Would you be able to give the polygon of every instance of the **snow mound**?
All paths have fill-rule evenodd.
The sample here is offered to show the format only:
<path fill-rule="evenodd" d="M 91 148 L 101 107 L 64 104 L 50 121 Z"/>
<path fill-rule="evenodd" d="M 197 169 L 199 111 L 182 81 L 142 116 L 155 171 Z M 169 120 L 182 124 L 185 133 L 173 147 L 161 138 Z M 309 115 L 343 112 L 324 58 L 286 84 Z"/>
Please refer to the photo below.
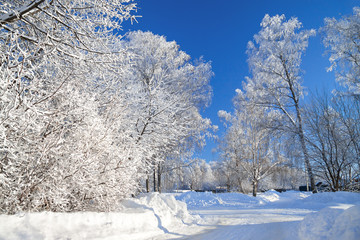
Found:
<path fill-rule="evenodd" d="M 338 208 L 330 208 L 330 207 L 323 209 L 318 212 L 307 215 L 304 219 L 299 225 L 299 240 L 305 239 L 303 240 L 311 239 L 315 240 L 319 239 L 338 239 L 355 240 L 359 239 L 360 233 L 360 205 L 356 205 L 345 210 Z"/>
<path fill-rule="evenodd" d="M 142 195 L 137 199 L 128 199 L 122 202 L 122 208 L 118 212 L 104 213 L 88 212 L 66 213 L 40 212 L 42 213 L 24 213 L 13 215 L 0 215 L 0 239 L 145 239 L 149 238 L 173 231 L 180 228 L 185 228 L 192 224 L 197 223 L 200 219 L 197 215 L 193 216 L 189 214 L 185 203 L 175 200 L 174 196 L 156 194 Z"/>
<path fill-rule="evenodd" d="M 288 190 L 290 191 L 282 192 L 281 194 L 283 201 L 284 199 L 289 200 L 299 200 L 304 199 L 312 195 L 312 193 L 310 192 L 301 192 L 292 190 Z"/>
<path fill-rule="evenodd" d="M 340 207 L 343 205 L 347 205 L 351 204 L 360 205 L 360 195 L 359 193 L 347 192 L 325 192 L 321 193 L 313 194 L 308 197 L 297 202 L 295 203 L 299 206 L 306 208 L 317 209 L 321 209 L 325 207 L 333 206 L 337 206 Z"/>
<path fill-rule="evenodd" d="M 274 190 L 269 190 L 269 191 L 262 193 L 258 194 L 257 198 L 259 199 L 259 203 L 264 207 L 274 207 L 279 206 L 284 207 L 288 207 L 292 208 L 297 206 L 298 202 L 303 200 L 308 197 L 312 195 L 312 193 L 308 192 L 302 192 L 290 190 L 291 191 L 281 192 L 281 193 Z"/>
<path fill-rule="evenodd" d="M 278 192 L 274 190 L 270 190 L 262 194 L 257 195 L 259 196 L 257 197 L 262 200 L 260 203 L 265 203 L 279 201 L 280 199 L 280 195 L 282 195 Z"/>
<path fill-rule="evenodd" d="M 186 203 L 189 209 L 199 208 L 214 207 L 238 207 L 236 206 L 244 207 L 259 204 L 259 199 L 244 194 L 238 193 L 225 193 L 215 194 L 211 192 L 207 192 L 203 193 L 199 192 L 188 192 L 177 196 L 176 197 L 177 200 L 182 201 Z"/>
<path fill-rule="evenodd" d="M 262 194 L 260 194 L 260 196 L 265 195 L 277 195 L 277 197 L 276 197 L 278 201 L 291 201 L 304 199 L 312 195 L 312 193 L 310 192 L 302 192 L 291 190 L 284 192 L 282 192 L 280 193 L 274 190 L 270 190 Z M 272 202 L 274 202 L 273 200 Z"/>
<path fill-rule="evenodd" d="M 196 224 L 201 221 L 200 217 L 196 215 L 192 215 L 188 212 L 186 203 L 179 201 L 175 199 L 174 195 L 169 195 L 154 193 L 144 195 L 144 196 L 138 199 L 134 200 L 136 202 L 142 205 L 148 206 L 153 211 L 155 215 L 159 220 L 161 222 L 162 228 L 165 232 L 174 230 L 174 229 L 183 227 L 185 223 L 187 225 Z"/>
<path fill-rule="evenodd" d="M 323 192 L 321 193 L 313 194 L 308 198 L 305 199 L 304 202 L 325 202 L 330 203 L 334 202 L 339 203 L 339 202 L 344 203 L 349 203 L 360 202 L 360 195 L 359 193 L 347 192 L 334 192 L 336 193 L 330 192 Z"/>

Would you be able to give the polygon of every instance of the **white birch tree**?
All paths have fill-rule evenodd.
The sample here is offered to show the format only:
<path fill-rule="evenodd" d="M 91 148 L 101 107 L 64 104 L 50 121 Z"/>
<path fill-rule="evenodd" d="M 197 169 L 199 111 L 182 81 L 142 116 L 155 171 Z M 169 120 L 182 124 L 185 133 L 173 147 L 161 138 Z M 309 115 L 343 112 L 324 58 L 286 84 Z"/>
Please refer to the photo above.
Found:
<path fill-rule="evenodd" d="M 304 160 L 311 184 L 313 192 L 316 192 L 315 181 L 306 145 L 303 126 L 301 103 L 304 93 L 302 83 L 302 78 L 300 66 L 302 54 L 304 53 L 308 45 L 308 38 L 315 34 L 314 30 L 303 30 L 299 31 L 302 25 L 296 18 L 292 18 L 286 21 L 284 15 L 278 15 L 271 17 L 266 14 L 261 23 L 262 28 L 258 34 L 254 35 L 254 42 L 248 42 L 248 63 L 253 77 L 248 78 L 243 88 L 249 99 L 258 106 L 274 109 L 283 116 L 282 121 L 280 125 L 288 131 L 296 134 L 299 138 L 301 146 L 303 152 Z"/>

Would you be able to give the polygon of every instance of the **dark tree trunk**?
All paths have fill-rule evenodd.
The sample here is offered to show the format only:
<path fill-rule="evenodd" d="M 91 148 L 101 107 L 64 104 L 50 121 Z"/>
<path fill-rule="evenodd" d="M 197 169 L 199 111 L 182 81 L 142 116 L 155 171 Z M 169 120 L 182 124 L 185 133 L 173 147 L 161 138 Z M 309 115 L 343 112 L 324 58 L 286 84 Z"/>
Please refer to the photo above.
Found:
<path fill-rule="evenodd" d="M 159 161 L 158 166 L 158 180 L 157 184 L 158 188 L 158 192 L 161 193 L 161 173 L 162 175 L 161 170 L 161 164 Z"/>
<path fill-rule="evenodd" d="M 258 196 L 257 195 L 258 186 L 258 182 L 257 181 L 253 181 L 253 192 L 252 192 L 254 197 Z"/>
<path fill-rule="evenodd" d="M 149 175 L 147 175 L 146 184 L 146 190 L 148 194 L 150 191 L 150 182 Z"/>
<path fill-rule="evenodd" d="M 157 192 L 156 175 L 156 165 L 154 165 L 153 174 L 153 182 L 154 192 Z"/>

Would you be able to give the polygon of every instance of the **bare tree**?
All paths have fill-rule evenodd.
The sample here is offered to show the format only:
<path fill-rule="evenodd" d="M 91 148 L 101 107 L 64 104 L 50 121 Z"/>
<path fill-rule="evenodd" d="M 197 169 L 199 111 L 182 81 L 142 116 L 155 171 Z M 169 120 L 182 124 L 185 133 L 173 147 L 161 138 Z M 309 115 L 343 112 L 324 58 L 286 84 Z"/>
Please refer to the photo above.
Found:
<path fill-rule="evenodd" d="M 314 161 L 314 165 L 317 175 L 326 180 L 333 191 L 345 190 L 348 184 L 352 182 L 354 178 L 357 178 L 359 174 L 359 156 L 357 152 L 359 137 L 358 133 L 359 123 L 358 107 L 352 108 L 354 102 L 348 101 L 348 97 L 334 96 L 331 100 L 326 96 L 315 96 L 307 108 L 306 115 L 306 126 L 308 134 L 308 144 L 311 156 Z M 351 107 L 352 115 L 347 114 Z"/>

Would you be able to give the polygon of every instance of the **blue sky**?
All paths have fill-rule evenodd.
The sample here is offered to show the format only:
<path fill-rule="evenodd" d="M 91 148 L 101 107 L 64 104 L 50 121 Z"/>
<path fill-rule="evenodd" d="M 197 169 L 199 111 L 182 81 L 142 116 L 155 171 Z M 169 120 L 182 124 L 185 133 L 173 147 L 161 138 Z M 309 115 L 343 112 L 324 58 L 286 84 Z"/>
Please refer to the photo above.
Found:
<path fill-rule="evenodd" d="M 187 53 L 194 59 L 203 56 L 206 61 L 211 61 L 214 74 L 211 83 L 213 90 L 213 97 L 211 106 L 202 113 L 204 117 L 210 118 L 212 122 L 220 127 L 219 135 L 223 134 L 224 129 L 216 114 L 220 110 L 232 111 L 232 99 L 235 94 L 235 89 L 240 88 L 245 77 L 249 75 L 246 51 L 247 42 L 253 39 L 253 35 L 260 31 L 260 23 L 265 14 L 273 15 L 280 14 L 285 14 L 286 18 L 297 17 L 303 24 L 304 29 L 317 29 L 322 26 L 324 17 L 333 17 L 338 18 L 342 16 L 352 14 L 352 8 L 360 5 L 360 0 L 254 0 L 250 1 L 236 0 L 226 0 L 222 1 L 210 0 L 136 0 L 139 8 L 137 14 L 143 16 L 138 19 L 139 23 L 132 24 L 124 23 L 124 31 L 135 30 L 151 31 L 155 34 L 166 36 L 169 41 L 175 40 L 179 44 L 181 49 Z M 302 67 L 304 71 L 304 85 L 310 91 L 325 88 L 331 90 L 335 85 L 334 74 L 325 72 L 328 65 L 328 58 L 324 54 L 324 48 L 321 44 L 320 33 L 310 39 L 308 50 L 303 58 Z M 217 146 L 211 139 L 198 157 L 208 160 L 217 160 L 217 155 L 211 152 Z"/>

